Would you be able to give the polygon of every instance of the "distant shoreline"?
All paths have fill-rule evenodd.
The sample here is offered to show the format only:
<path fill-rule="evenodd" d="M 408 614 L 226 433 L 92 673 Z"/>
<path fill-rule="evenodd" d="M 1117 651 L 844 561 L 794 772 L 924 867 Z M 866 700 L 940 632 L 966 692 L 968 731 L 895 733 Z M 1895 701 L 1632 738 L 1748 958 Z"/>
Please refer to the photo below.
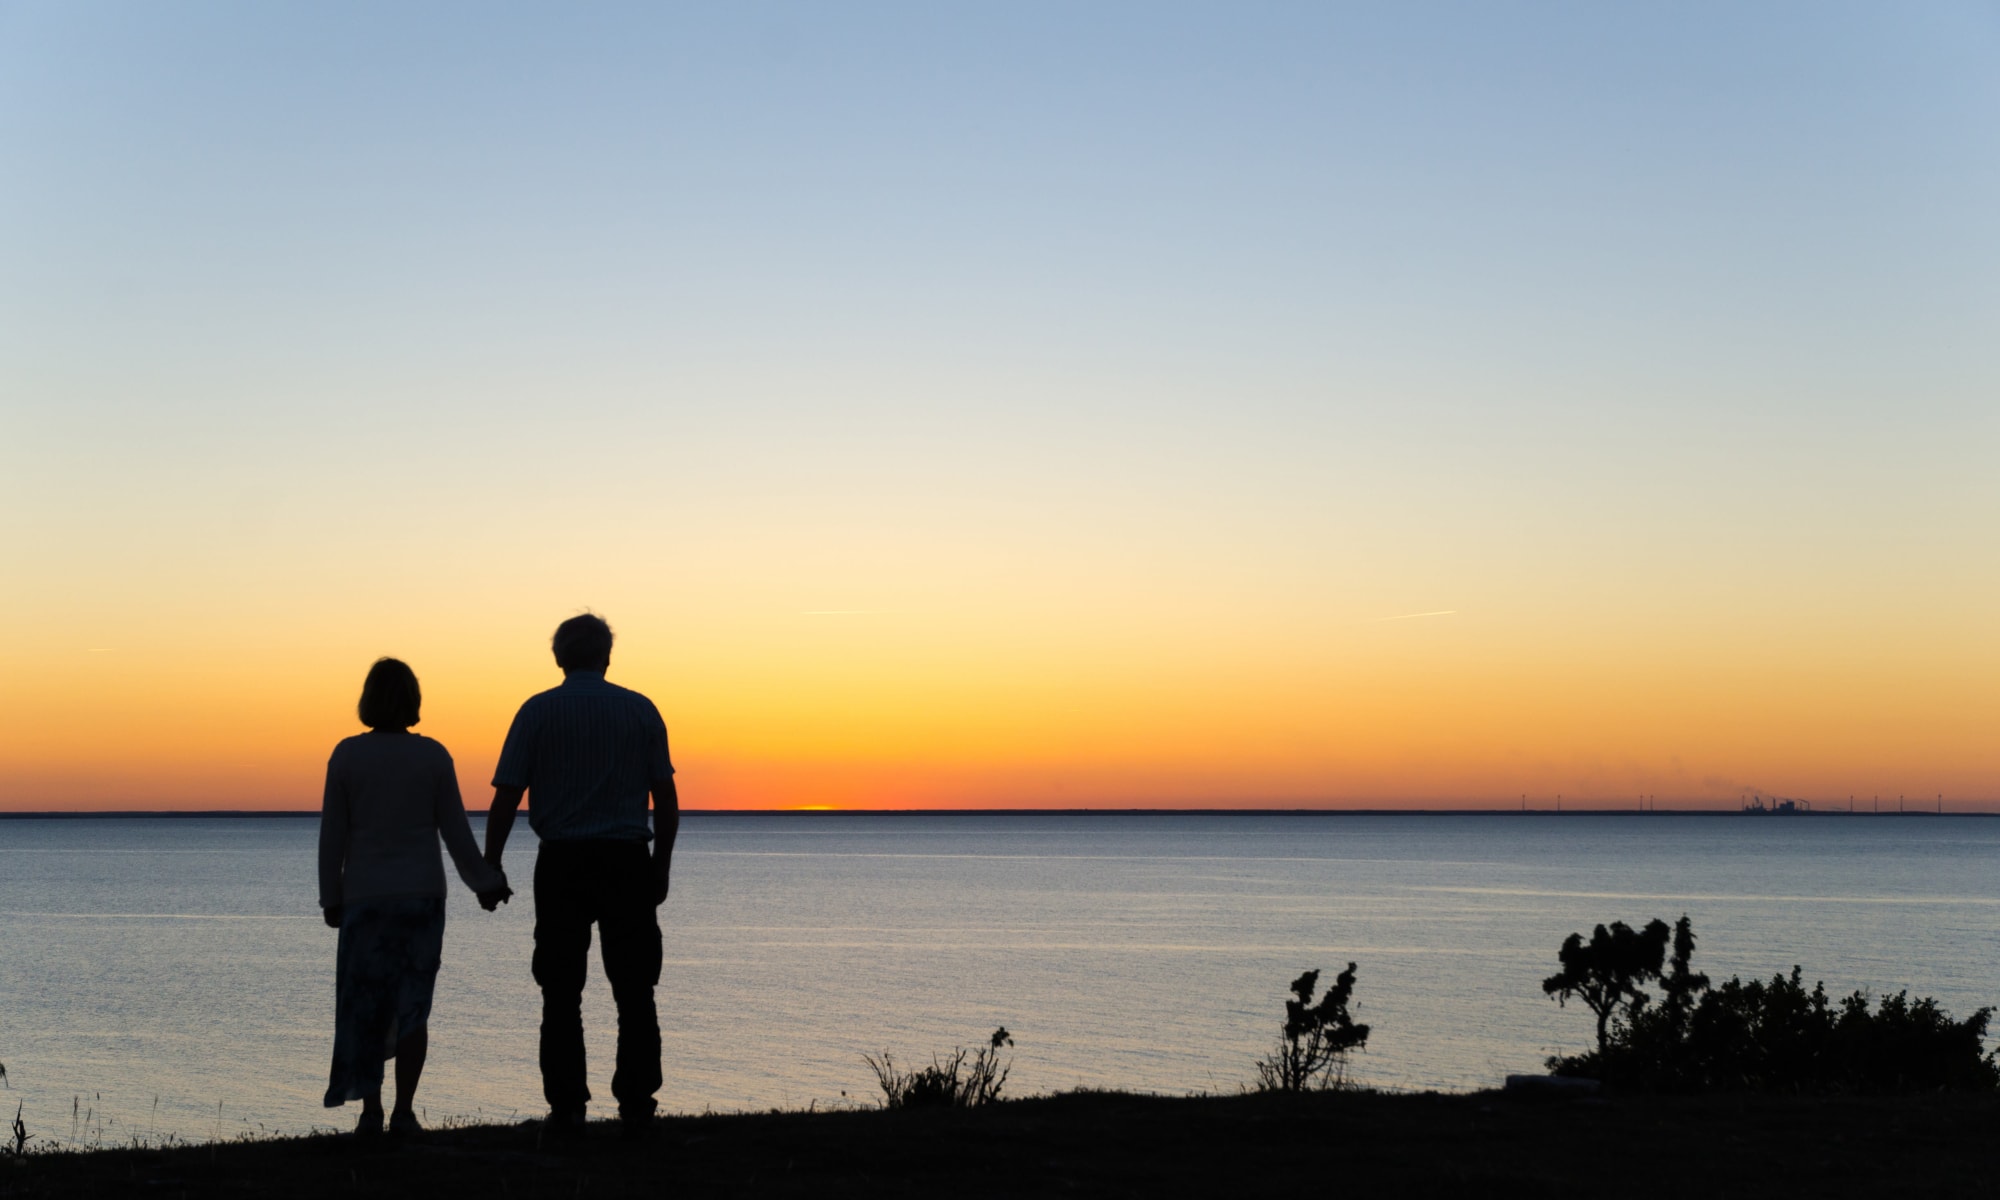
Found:
<path fill-rule="evenodd" d="M 924 809 L 684 809 L 683 815 L 751 817 L 776 816 L 830 818 L 928 816 L 1243 816 L 1247 817 L 1458 816 L 1541 818 L 1588 816 L 1691 818 L 1760 816 L 1780 820 L 1844 817 L 1997 817 L 2000 810 L 1956 810 L 1940 813 L 1934 809 L 1898 811 L 1829 809 L 1780 814 L 1732 809 L 1665 809 L 1597 808 L 1535 809 L 1503 808 L 1437 809 L 1285 808 L 1088 808 Z M 0 811 L 0 820 L 317 818 L 317 809 L 288 810 L 164 810 Z M 485 816 L 488 810 L 468 809 L 468 815 Z"/>

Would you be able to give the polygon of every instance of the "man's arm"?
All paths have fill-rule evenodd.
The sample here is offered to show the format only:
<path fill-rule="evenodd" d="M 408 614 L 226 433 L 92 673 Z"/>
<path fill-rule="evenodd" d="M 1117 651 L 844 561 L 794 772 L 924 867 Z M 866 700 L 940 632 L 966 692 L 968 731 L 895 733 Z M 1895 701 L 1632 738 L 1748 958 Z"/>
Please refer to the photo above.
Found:
<path fill-rule="evenodd" d="M 526 782 L 533 780 L 533 747 L 535 743 L 536 714 L 540 711 L 532 699 L 521 707 L 510 724 L 493 776 L 495 791 L 488 815 L 484 858 L 489 865 L 504 872 L 502 856 L 520 805 L 527 790 Z M 503 779 L 525 781 L 517 786 L 500 784 Z"/>
<path fill-rule="evenodd" d="M 488 814 L 484 858 L 493 868 L 502 869 L 502 855 L 525 792 L 524 788 L 496 787 L 494 797 Z"/>
<path fill-rule="evenodd" d="M 652 784 L 654 834 L 653 865 L 656 879 L 655 904 L 663 903 L 669 893 L 671 860 L 679 823 L 678 795 L 673 778 L 669 776 Z"/>

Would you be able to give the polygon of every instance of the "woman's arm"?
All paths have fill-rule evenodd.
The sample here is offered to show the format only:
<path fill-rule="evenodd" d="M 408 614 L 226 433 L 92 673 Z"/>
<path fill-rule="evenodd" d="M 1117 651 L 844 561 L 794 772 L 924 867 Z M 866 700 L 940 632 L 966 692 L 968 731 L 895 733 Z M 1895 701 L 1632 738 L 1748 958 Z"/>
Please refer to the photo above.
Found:
<path fill-rule="evenodd" d="M 349 813 L 347 799 L 338 768 L 336 757 L 329 760 L 324 788 L 318 849 L 319 902 L 329 925 L 337 927 L 343 902 L 343 872 L 349 834 Z"/>
<path fill-rule="evenodd" d="M 482 858 L 472 833 L 457 784 L 455 772 L 448 757 L 436 793 L 435 822 L 460 876 L 467 886 L 484 900 L 490 894 L 507 890 L 507 881 L 503 872 Z"/>

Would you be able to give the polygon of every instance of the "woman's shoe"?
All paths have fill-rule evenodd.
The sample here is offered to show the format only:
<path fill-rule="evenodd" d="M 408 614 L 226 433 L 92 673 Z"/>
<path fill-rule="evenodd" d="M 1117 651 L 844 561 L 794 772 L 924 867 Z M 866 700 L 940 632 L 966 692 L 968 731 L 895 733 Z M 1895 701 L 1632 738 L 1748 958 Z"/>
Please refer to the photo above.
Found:
<path fill-rule="evenodd" d="M 354 1131 L 354 1135 L 357 1139 L 370 1140 L 381 1136 L 384 1128 L 383 1114 L 379 1109 L 372 1111 L 363 1110 Z"/>
<path fill-rule="evenodd" d="M 393 1135 L 407 1135 L 421 1132 L 423 1128 L 413 1112 L 408 1110 L 396 1110 L 391 1116 L 388 1125 L 388 1132 Z"/>

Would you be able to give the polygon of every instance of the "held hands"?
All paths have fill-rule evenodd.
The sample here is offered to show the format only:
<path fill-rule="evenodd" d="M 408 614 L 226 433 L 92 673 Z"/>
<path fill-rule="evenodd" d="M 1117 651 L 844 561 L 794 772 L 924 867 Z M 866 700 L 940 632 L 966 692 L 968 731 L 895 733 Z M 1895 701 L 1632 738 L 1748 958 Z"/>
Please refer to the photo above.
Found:
<path fill-rule="evenodd" d="M 488 912 L 496 912 L 499 905 L 508 902 L 513 893 L 511 887 L 507 884 L 503 873 L 501 885 L 493 890 L 477 893 L 478 900 L 482 908 Z"/>

